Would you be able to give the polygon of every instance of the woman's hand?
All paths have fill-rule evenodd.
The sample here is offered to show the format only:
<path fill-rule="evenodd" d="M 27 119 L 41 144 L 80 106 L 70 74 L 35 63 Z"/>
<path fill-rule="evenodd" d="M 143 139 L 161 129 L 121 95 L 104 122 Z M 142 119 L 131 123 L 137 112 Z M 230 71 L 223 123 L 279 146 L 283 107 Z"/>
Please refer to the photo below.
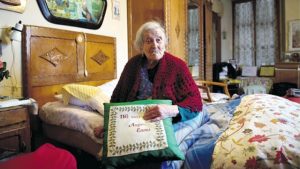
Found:
<path fill-rule="evenodd" d="M 101 127 L 98 127 L 94 128 L 94 134 L 96 138 L 103 138 L 104 134 L 104 130 L 103 127 L 99 126 Z"/>
<path fill-rule="evenodd" d="M 176 105 L 168 105 L 160 104 L 162 105 L 157 105 L 150 108 L 145 113 L 143 117 L 145 121 L 146 120 L 156 121 L 164 119 L 168 117 L 174 117 L 179 113 L 178 106 Z"/>

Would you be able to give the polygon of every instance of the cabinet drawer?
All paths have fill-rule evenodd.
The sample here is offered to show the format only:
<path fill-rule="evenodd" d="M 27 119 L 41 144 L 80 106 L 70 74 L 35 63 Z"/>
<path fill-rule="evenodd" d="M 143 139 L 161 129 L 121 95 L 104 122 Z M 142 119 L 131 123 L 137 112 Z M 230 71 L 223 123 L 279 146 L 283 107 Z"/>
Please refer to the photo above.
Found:
<path fill-rule="evenodd" d="M 20 107 L 20 108 L 5 110 L 6 109 L 0 110 L 0 127 L 1 127 L 18 123 L 23 122 L 27 120 L 27 109 L 23 107 Z"/>
<path fill-rule="evenodd" d="M 20 146 L 20 136 L 18 135 L 14 135 L 0 139 L 0 150 L 3 151 L 7 151 L 20 152 L 21 147 Z"/>

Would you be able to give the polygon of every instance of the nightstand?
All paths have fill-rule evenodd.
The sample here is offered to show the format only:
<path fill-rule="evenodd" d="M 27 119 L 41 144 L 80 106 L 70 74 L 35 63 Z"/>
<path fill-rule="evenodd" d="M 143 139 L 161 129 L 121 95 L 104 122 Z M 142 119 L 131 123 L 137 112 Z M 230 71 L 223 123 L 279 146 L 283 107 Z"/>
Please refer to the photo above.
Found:
<path fill-rule="evenodd" d="M 29 118 L 28 107 L 26 106 L 15 106 L 13 107 L 5 108 L 1 108 L 0 111 L 0 159 L 2 159 L 12 155 L 15 155 L 19 153 L 26 152 L 30 152 L 31 150 L 31 141 L 30 122 Z"/>

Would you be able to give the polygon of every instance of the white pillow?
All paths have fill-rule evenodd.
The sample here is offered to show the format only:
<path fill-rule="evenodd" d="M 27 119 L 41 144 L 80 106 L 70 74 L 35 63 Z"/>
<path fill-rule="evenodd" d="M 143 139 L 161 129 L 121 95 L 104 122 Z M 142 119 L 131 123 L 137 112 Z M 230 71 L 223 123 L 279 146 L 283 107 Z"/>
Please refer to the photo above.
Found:
<path fill-rule="evenodd" d="M 107 82 L 97 87 L 100 88 L 103 93 L 104 93 L 110 98 L 113 92 L 113 91 L 115 88 L 118 82 L 118 79 L 114 79 L 114 80 Z"/>
<path fill-rule="evenodd" d="M 69 104 L 78 106 L 83 107 L 87 105 L 87 104 L 73 96 L 70 96 L 69 100 Z M 63 102 L 64 98 L 63 100 L 63 95 L 61 94 L 57 94 L 54 96 L 57 101 Z"/>

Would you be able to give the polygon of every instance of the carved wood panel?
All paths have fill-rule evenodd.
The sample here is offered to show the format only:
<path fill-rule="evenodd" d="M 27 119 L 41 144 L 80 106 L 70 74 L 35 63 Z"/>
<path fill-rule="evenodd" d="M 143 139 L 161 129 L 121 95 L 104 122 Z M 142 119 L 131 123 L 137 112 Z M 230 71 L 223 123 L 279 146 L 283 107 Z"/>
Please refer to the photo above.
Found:
<path fill-rule="evenodd" d="M 23 36 L 22 41 L 23 85 L 23 95 L 26 97 L 30 97 L 36 99 L 41 104 L 54 99 L 54 94 L 58 93 L 63 85 L 69 83 L 78 83 L 94 85 L 99 85 L 109 80 L 116 78 L 116 45 L 115 38 L 104 36 L 64 30 L 33 26 L 25 26 L 22 35 Z"/>
<path fill-rule="evenodd" d="M 35 86 L 49 83 L 49 81 L 52 83 L 66 82 L 71 80 L 75 80 L 78 72 L 77 64 L 78 65 L 76 54 L 78 52 L 76 51 L 77 47 L 76 42 L 73 40 L 42 37 L 31 37 L 31 63 L 30 67 L 31 77 L 31 82 L 33 86 Z"/>
<path fill-rule="evenodd" d="M 166 15 L 165 23 L 167 31 L 168 38 L 169 41 L 167 50 L 171 53 L 180 58 L 186 61 L 187 53 L 186 41 L 187 35 L 187 1 L 185 0 L 165 0 L 165 17 Z"/>

